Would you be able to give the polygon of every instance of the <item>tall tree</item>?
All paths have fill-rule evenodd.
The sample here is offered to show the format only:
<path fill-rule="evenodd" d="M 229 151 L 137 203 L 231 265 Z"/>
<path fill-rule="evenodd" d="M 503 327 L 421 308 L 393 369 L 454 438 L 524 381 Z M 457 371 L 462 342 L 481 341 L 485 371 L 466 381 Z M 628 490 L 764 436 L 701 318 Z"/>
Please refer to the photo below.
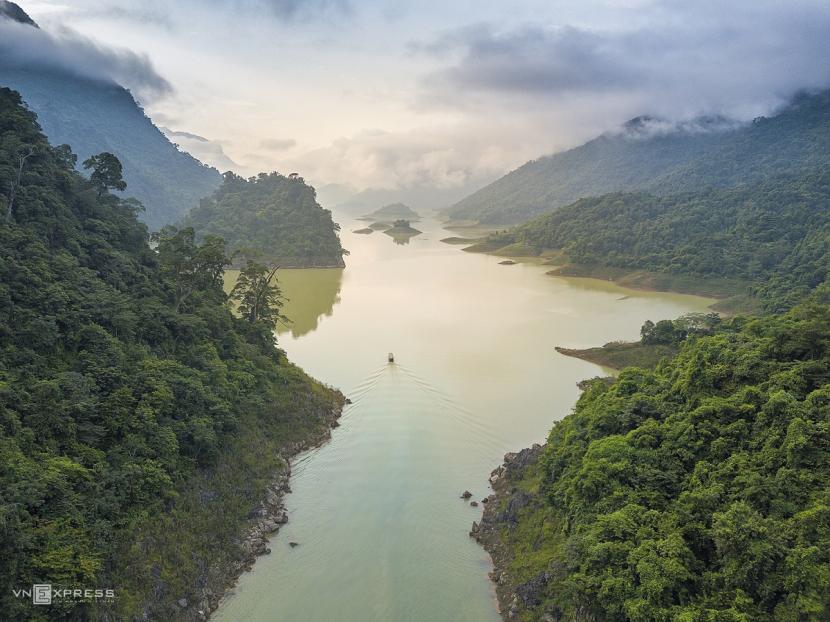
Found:
<path fill-rule="evenodd" d="M 123 168 L 121 162 L 114 154 L 107 152 L 103 152 L 87 159 L 83 163 L 84 169 L 93 169 L 89 179 L 97 188 L 99 196 L 110 190 L 117 190 L 122 191 L 126 189 L 126 183 L 123 179 Z"/>
<path fill-rule="evenodd" d="M 171 225 L 152 235 L 152 240 L 157 243 L 157 251 L 162 272 L 169 277 L 174 286 L 174 309 L 181 312 L 182 306 L 195 292 L 207 290 L 221 291 L 224 269 L 230 263 L 223 238 L 207 235 L 201 245 L 196 244 L 193 228 L 178 229 Z"/>
<path fill-rule="evenodd" d="M 252 260 L 248 260 L 246 266 L 241 272 L 239 278 L 230 295 L 231 299 L 237 301 L 239 313 L 246 319 L 253 323 L 264 323 L 272 332 L 279 322 L 288 320 L 280 312 L 285 300 L 281 290 L 275 278 L 278 268 L 269 269 L 264 265 Z"/>

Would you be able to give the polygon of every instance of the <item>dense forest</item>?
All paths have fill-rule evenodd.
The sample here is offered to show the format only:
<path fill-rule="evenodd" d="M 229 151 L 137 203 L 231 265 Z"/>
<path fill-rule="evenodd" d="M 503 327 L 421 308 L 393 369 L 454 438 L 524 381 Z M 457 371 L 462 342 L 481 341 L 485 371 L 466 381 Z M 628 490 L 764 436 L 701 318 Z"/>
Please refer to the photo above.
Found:
<path fill-rule="evenodd" d="M 344 253 L 337 234 L 339 226 L 333 222 L 331 212 L 322 208 L 317 202 L 315 190 L 296 174 L 285 176 L 275 172 L 245 179 L 228 171 L 220 188 L 186 216 L 182 223 L 186 227 L 193 227 L 198 236 L 218 235 L 227 241 L 230 250 L 248 256 L 252 255 L 271 265 L 286 267 L 342 267 Z"/>
<path fill-rule="evenodd" d="M 227 584 L 229 570 L 242 556 L 240 535 L 276 470 L 284 463 L 280 453 L 326 428 L 342 397 L 309 378 L 286 360 L 274 343 L 273 324 L 278 315 L 250 302 L 253 287 L 278 304 L 278 291 L 262 279 L 263 267 L 249 266 L 249 280 L 233 293 L 247 313 L 234 316 L 222 287 L 223 271 L 228 262 L 224 241 L 208 235 L 198 244 L 192 230 L 165 229 L 150 246 L 147 228 L 135 218 L 141 206 L 109 192 L 122 185 L 118 160 L 108 153 L 84 161 L 89 177 L 76 173 L 76 157 L 67 145 L 51 146 L 17 93 L 3 87 L 0 91 L 0 473 L 0 606 L 3 620 L 177 619 L 186 613 L 177 602 L 198 602 L 208 587 Z M 35 582 L 70 588 L 118 588 L 115 601 L 60 601 L 38 608 L 12 594 L 12 588 L 28 588 Z"/>
<path fill-rule="evenodd" d="M 145 114 L 130 92 L 118 84 L 85 78 L 79 73 L 43 66 L 23 65 L 13 60 L 14 54 L 3 54 L 0 43 L 0 84 L 20 92 L 29 107 L 36 112 L 43 131 L 53 144 L 69 143 L 81 162 L 90 156 L 102 152 L 111 152 L 119 158 L 124 168 L 124 177 L 129 187 L 128 195 L 139 199 L 146 208 L 138 217 L 153 230 L 176 221 L 218 187 L 222 180 L 219 171 L 202 163 L 170 142 Z M 8 2 L 6 17 L 37 28 L 36 24 L 16 5 Z"/>
<path fill-rule="evenodd" d="M 619 193 L 584 199 L 514 229 L 490 236 L 482 246 L 489 249 L 508 247 L 517 252 L 540 253 L 551 250 L 562 250 L 567 261 L 589 266 L 607 266 L 629 270 L 643 270 L 708 278 L 737 279 L 753 284 L 751 290 L 768 311 L 780 311 L 791 307 L 827 278 L 830 262 L 830 168 L 801 174 L 772 177 L 758 183 L 734 188 L 664 196 Z"/>
<path fill-rule="evenodd" d="M 815 94 L 801 94 L 774 116 L 759 118 L 748 124 L 737 125 L 718 118 L 705 118 L 678 125 L 644 117 L 632 120 L 618 132 L 606 134 L 571 150 L 529 162 L 447 209 L 447 216 L 459 220 L 473 220 L 496 225 L 520 223 L 587 197 L 623 191 L 644 191 L 654 194 L 673 194 L 761 181 L 770 175 L 799 174 L 803 169 L 830 167 L 830 90 Z"/>
<path fill-rule="evenodd" d="M 615 382 L 591 381 L 570 416 L 555 424 L 537 460 L 529 459 L 530 449 L 508 462 L 501 495 L 490 498 L 481 528 L 473 527 L 480 539 L 495 538 L 495 551 L 504 551 L 501 584 L 512 584 L 511 620 L 601 620 L 608 622 L 708 621 L 713 622 L 819 622 L 830 617 L 830 402 L 830 289 L 825 284 L 807 301 L 785 314 L 752 319 L 737 318 L 717 324 L 712 334 L 687 336 L 678 355 L 649 371 L 629 367 Z M 644 326 L 643 339 L 675 338 L 671 323 L 657 331 L 655 325 Z"/>

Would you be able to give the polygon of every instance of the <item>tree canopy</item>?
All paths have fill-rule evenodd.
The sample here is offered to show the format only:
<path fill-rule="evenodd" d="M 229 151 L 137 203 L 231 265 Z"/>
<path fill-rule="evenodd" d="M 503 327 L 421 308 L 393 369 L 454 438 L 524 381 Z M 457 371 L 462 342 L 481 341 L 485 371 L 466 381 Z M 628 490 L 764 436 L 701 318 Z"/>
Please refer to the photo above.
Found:
<path fill-rule="evenodd" d="M 339 227 L 332 219 L 331 212 L 322 208 L 317 202 L 315 190 L 296 175 L 286 177 L 276 172 L 245 179 L 230 172 L 225 174 L 223 184 L 212 196 L 205 199 L 182 220 L 182 227 L 193 227 L 199 238 L 210 235 L 220 236 L 227 241 L 229 249 L 272 266 L 293 267 L 343 267 L 343 251 L 337 234 Z"/>
<path fill-rule="evenodd" d="M 555 249 L 563 251 L 568 261 L 589 266 L 601 266 L 712 278 L 742 279 L 753 284 L 753 292 L 771 312 L 792 307 L 828 278 L 830 260 L 830 169 L 802 171 L 799 175 L 774 176 L 760 183 L 723 190 L 713 190 L 665 196 L 619 193 L 584 199 L 519 227 L 490 236 L 487 242 L 493 247 L 517 245 L 534 254 Z"/>
<path fill-rule="evenodd" d="M 15 183 L 13 215 L 0 221 L 0 586 L 0 609 L 3 620 L 117 619 L 166 618 L 177 598 L 197 599 L 199 586 L 226 584 L 226 574 L 242 556 L 239 534 L 281 461 L 280 450 L 323 429 L 338 397 L 287 362 L 276 347 L 270 325 L 236 317 L 222 288 L 222 272 L 227 260 L 223 240 L 209 236 L 198 242 L 192 230 L 163 229 L 151 247 L 146 227 L 135 219 L 139 205 L 109 193 L 119 167 L 107 156 L 101 179 L 87 179 L 73 169 L 74 157 L 67 147 L 51 147 L 17 93 L 0 87 L 0 207 L 9 208 L 9 184 Z M 61 602 L 34 608 L 10 589 L 45 582 L 65 588 L 116 587 L 115 602 Z M 32 148 L 20 174 L 21 146 Z"/>
<path fill-rule="evenodd" d="M 614 383 L 590 382 L 571 415 L 554 425 L 538 465 L 528 469 L 513 487 L 533 491 L 533 498 L 504 536 L 512 552 L 511 570 L 519 586 L 542 586 L 532 598 L 524 599 L 520 620 L 539 620 L 545 612 L 555 619 L 592 619 L 610 622 L 656 622 L 706 620 L 725 622 L 820 622 L 830 613 L 830 393 L 830 291 L 825 285 L 814 299 L 785 314 L 757 319 L 736 318 L 720 324 L 712 335 L 688 337 L 678 355 L 651 371 L 629 367 Z"/>

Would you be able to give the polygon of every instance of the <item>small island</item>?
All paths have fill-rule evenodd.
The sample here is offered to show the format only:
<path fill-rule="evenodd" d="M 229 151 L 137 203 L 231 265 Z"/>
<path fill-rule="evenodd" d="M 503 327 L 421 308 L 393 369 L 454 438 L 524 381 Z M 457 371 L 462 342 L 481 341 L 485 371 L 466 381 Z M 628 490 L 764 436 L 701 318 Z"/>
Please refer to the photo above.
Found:
<path fill-rule="evenodd" d="M 375 229 L 374 229 L 370 227 L 368 227 L 359 229 L 353 231 L 353 233 L 366 235 L 374 233 Z"/>
<path fill-rule="evenodd" d="M 420 215 L 410 207 L 403 203 L 399 202 L 386 205 L 378 209 L 373 212 L 362 217 L 361 220 L 378 221 L 384 221 L 403 219 L 414 221 L 420 220 Z"/>

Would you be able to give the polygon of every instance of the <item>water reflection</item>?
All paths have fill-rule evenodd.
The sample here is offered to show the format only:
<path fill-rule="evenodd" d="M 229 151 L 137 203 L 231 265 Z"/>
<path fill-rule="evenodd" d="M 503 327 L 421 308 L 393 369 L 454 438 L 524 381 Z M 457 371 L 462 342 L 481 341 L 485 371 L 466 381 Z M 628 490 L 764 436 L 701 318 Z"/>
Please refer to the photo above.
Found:
<path fill-rule="evenodd" d="M 278 276 L 282 289 L 288 300 L 283 309 L 283 314 L 291 320 L 290 325 L 278 327 L 278 334 L 289 332 L 295 339 L 315 330 L 322 318 L 331 316 L 334 308 L 339 303 L 344 270 L 340 268 L 308 269 L 285 269 L 279 271 Z"/>
<path fill-rule="evenodd" d="M 288 333 L 294 338 L 298 338 L 316 330 L 322 318 L 331 316 L 334 308 L 339 302 L 344 270 L 340 268 L 321 268 L 319 269 L 282 269 L 277 272 L 277 280 L 287 300 L 281 312 L 289 319 L 291 323 L 278 325 L 277 333 L 281 335 Z M 239 270 L 227 270 L 225 276 L 225 290 L 230 292 L 239 276 Z"/>
<path fill-rule="evenodd" d="M 404 233 L 394 232 L 390 232 L 386 231 L 388 232 L 384 232 L 392 238 L 395 244 L 400 245 L 408 245 L 413 237 L 420 235 L 421 232 L 413 232 L 415 233 L 408 232 Z"/>

